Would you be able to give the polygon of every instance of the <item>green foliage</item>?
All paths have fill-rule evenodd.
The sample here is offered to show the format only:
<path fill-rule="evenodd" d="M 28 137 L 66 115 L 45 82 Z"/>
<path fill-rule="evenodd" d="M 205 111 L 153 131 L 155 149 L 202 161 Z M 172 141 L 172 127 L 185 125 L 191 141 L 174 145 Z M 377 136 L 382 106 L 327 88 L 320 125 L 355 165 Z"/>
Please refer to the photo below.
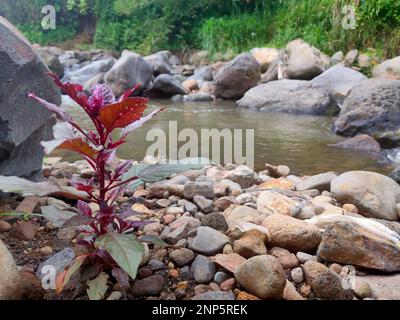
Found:
<path fill-rule="evenodd" d="M 2 0 L 0 4 L 0 13 L 18 25 L 32 41 L 44 44 L 59 43 L 72 38 L 84 29 L 82 25 L 88 18 L 94 18 L 97 22 L 93 43 L 94 47 L 122 50 L 126 48 L 145 54 L 159 50 L 181 50 L 187 47 L 210 50 L 213 54 L 237 53 L 258 46 L 275 46 L 282 47 L 295 38 L 301 38 L 329 54 L 339 50 L 345 51 L 353 48 L 364 49 L 372 46 L 390 56 L 400 54 L 400 0 L 210 0 L 45 0 Z M 40 26 L 42 5 L 55 5 L 57 12 L 57 30 L 43 31 Z M 357 13 L 357 30 L 344 30 L 341 25 L 343 5 L 353 4 Z"/>

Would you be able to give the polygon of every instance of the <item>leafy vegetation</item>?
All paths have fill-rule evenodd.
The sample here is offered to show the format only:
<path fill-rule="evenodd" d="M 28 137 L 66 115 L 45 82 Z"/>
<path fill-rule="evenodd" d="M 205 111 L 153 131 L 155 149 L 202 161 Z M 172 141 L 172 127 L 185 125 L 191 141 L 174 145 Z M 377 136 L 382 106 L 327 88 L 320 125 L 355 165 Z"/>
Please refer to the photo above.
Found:
<path fill-rule="evenodd" d="M 82 32 L 91 31 L 90 46 L 120 50 L 127 48 L 145 54 L 159 50 L 180 50 L 187 48 L 207 49 L 212 53 L 225 53 L 230 50 L 236 53 L 258 46 L 283 46 L 295 38 L 300 37 L 328 53 L 356 48 L 363 50 L 372 46 L 387 55 L 393 56 L 400 54 L 400 0 L 216 0 L 47 0 L 3 0 L 0 4 L 0 13 L 18 25 L 32 41 L 44 44 L 63 42 Z M 57 11 L 57 30 L 43 31 L 40 27 L 42 5 L 54 5 Z M 342 7 L 346 5 L 353 5 L 357 15 L 357 30 L 344 30 L 341 24 L 343 17 Z M 90 25 L 94 20 L 95 29 L 91 30 Z"/>

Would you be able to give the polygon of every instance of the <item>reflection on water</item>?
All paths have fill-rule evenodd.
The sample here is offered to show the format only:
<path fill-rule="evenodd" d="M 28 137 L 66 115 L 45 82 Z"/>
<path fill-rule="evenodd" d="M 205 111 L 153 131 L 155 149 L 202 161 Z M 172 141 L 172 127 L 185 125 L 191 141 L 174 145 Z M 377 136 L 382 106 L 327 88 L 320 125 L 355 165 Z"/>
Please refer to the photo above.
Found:
<path fill-rule="evenodd" d="M 328 145 L 344 139 L 331 132 L 330 128 L 333 121 L 330 117 L 321 117 L 260 112 L 239 108 L 232 102 L 201 103 L 191 104 L 174 104 L 170 101 L 152 101 L 152 110 L 162 105 L 166 110 L 132 134 L 128 142 L 119 149 L 118 157 L 129 159 L 143 159 L 148 147 L 155 142 L 146 140 L 146 135 L 149 129 L 159 128 L 168 133 L 168 121 L 178 121 L 178 131 L 185 128 L 191 128 L 196 130 L 200 137 L 200 130 L 215 128 L 219 130 L 226 128 L 235 129 L 255 129 L 255 169 L 263 170 L 265 163 L 289 165 L 294 173 L 303 174 L 314 174 L 331 170 L 341 172 L 352 170 L 370 170 L 384 173 L 388 173 L 391 168 L 383 163 L 381 159 L 357 152 L 333 148 Z M 64 105 L 72 115 L 88 127 L 89 121 L 84 113 L 69 101 L 64 100 Z M 75 160 L 79 158 L 70 153 L 58 152 L 66 160 Z"/>

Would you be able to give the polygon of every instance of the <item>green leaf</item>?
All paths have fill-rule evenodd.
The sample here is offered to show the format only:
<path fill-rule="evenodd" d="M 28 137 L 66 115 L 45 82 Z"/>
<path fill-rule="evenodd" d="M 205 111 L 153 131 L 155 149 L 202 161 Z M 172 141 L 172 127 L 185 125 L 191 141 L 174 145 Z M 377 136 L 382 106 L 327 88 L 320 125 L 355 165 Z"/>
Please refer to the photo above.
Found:
<path fill-rule="evenodd" d="M 41 207 L 41 209 L 43 216 L 44 217 L 48 220 L 54 225 L 61 228 L 65 223 L 73 217 L 77 215 L 77 213 L 72 211 L 66 210 L 61 207 L 57 205 L 51 205 L 49 206 L 45 206 Z"/>
<path fill-rule="evenodd" d="M 169 245 L 160 238 L 161 237 L 150 235 L 145 235 L 141 237 L 138 239 L 142 242 L 146 242 L 151 243 L 158 246 L 163 247 L 168 247 Z"/>
<path fill-rule="evenodd" d="M 136 279 L 137 271 L 142 260 L 144 253 L 144 247 L 133 234 L 121 234 L 113 232 L 110 232 L 98 238 L 95 243 L 97 247 L 108 252 L 117 264 L 126 272 L 127 272 L 132 279 Z"/>
<path fill-rule="evenodd" d="M 90 300 L 102 300 L 108 288 L 107 283 L 109 277 L 106 273 L 102 272 L 104 273 L 99 274 L 95 279 L 87 281 L 88 288 L 87 291 L 88 296 Z"/>
<path fill-rule="evenodd" d="M 199 164 L 157 164 L 153 165 L 147 164 L 141 164 L 137 165 L 133 165 L 131 168 L 122 178 L 123 181 L 131 178 L 136 176 L 146 182 L 158 182 L 163 180 L 174 174 L 191 170 L 201 169 L 205 165 Z"/>

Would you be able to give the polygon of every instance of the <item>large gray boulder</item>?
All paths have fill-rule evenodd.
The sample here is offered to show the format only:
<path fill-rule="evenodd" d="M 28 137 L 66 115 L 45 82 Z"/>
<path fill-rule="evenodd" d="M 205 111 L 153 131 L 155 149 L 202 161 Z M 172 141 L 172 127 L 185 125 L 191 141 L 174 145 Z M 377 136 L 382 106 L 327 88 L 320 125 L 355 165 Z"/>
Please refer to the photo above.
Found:
<path fill-rule="evenodd" d="M 127 90 L 140 83 L 142 89 L 147 88 L 153 77 L 153 66 L 143 59 L 140 55 L 130 51 L 125 50 L 118 61 L 114 65 L 105 75 L 105 83 L 110 86 L 113 92 L 116 96 L 120 96 Z"/>
<path fill-rule="evenodd" d="M 388 177 L 374 172 L 362 171 L 350 171 L 343 174 L 331 181 L 331 192 L 333 197 L 338 201 L 343 204 L 347 203 L 354 204 L 359 210 L 361 214 L 368 217 L 395 221 L 399 219 L 397 205 L 400 201 L 400 187 L 395 181 Z"/>
<path fill-rule="evenodd" d="M 286 47 L 287 52 L 289 57 L 287 62 L 286 71 L 287 76 L 291 79 L 310 80 L 319 75 L 323 72 L 329 67 L 330 63 L 330 58 L 321 52 L 316 48 L 312 46 L 300 39 L 296 39 L 288 44 Z"/>
<path fill-rule="evenodd" d="M 95 76 L 102 73 L 108 72 L 113 66 L 116 61 L 114 58 L 105 59 L 92 62 L 87 65 L 83 67 L 68 73 L 64 79 L 64 81 L 84 85 L 91 79 Z"/>
<path fill-rule="evenodd" d="M 215 94 L 217 98 L 232 99 L 239 99 L 251 88 L 256 86 L 260 79 L 261 73 L 261 69 L 259 63 L 255 60 L 253 56 L 247 53 L 241 54 L 231 61 L 225 64 L 219 69 L 214 78 L 215 88 Z"/>
<path fill-rule="evenodd" d="M 331 93 L 338 103 L 342 104 L 345 98 L 349 93 L 352 89 L 355 86 L 361 82 L 368 79 L 365 75 L 353 69 L 338 65 L 336 65 L 312 80 L 311 83 L 316 86 L 324 89 Z"/>
<path fill-rule="evenodd" d="M 400 80 L 400 56 L 395 58 L 394 58 L 383 62 L 374 68 L 373 72 L 373 76 L 376 77 L 380 77 Z"/>
<path fill-rule="evenodd" d="M 57 105 L 61 104 L 61 94 L 47 74 L 49 70 L 38 55 L 34 51 L 27 39 L 8 21 L 0 16 L 0 142 L 0 175 L 14 175 L 32 179 L 38 179 L 43 175 L 41 171 L 44 153 L 43 149 L 40 145 L 40 141 L 52 139 L 52 127 L 55 122 L 51 112 L 26 96 L 29 91 Z"/>
<path fill-rule="evenodd" d="M 400 80 L 395 80 L 377 78 L 364 81 L 353 88 L 349 95 L 345 100 L 338 118 L 335 122 L 334 128 L 335 132 L 344 136 L 354 136 L 361 133 L 370 135 L 376 139 L 383 147 L 393 147 L 399 145 L 400 141 L 400 135 L 397 133 L 400 128 Z"/>
<path fill-rule="evenodd" d="M 172 76 L 168 74 L 161 74 L 155 79 L 152 85 L 150 90 L 146 91 L 146 96 L 153 98 L 169 98 L 177 94 L 182 95 L 186 95 L 190 92 L 184 88 L 181 83 Z"/>
<path fill-rule="evenodd" d="M 163 51 L 144 57 L 144 60 L 154 67 L 154 75 L 157 76 L 161 74 L 171 74 L 171 69 L 169 61 L 171 54 L 169 51 Z"/>
<path fill-rule="evenodd" d="M 245 107 L 262 111 L 269 111 L 290 113 L 299 114 L 304 114 L 325 115 L 333 108 L 335 108 L 333 100 L 328 91 L 323 89 L 314 87 L 310 82 L 298 80 L 279 80 L 269 82 L 258 86 L 249 90 L 242 99 L 237 102 L 238 106 Z"/>

